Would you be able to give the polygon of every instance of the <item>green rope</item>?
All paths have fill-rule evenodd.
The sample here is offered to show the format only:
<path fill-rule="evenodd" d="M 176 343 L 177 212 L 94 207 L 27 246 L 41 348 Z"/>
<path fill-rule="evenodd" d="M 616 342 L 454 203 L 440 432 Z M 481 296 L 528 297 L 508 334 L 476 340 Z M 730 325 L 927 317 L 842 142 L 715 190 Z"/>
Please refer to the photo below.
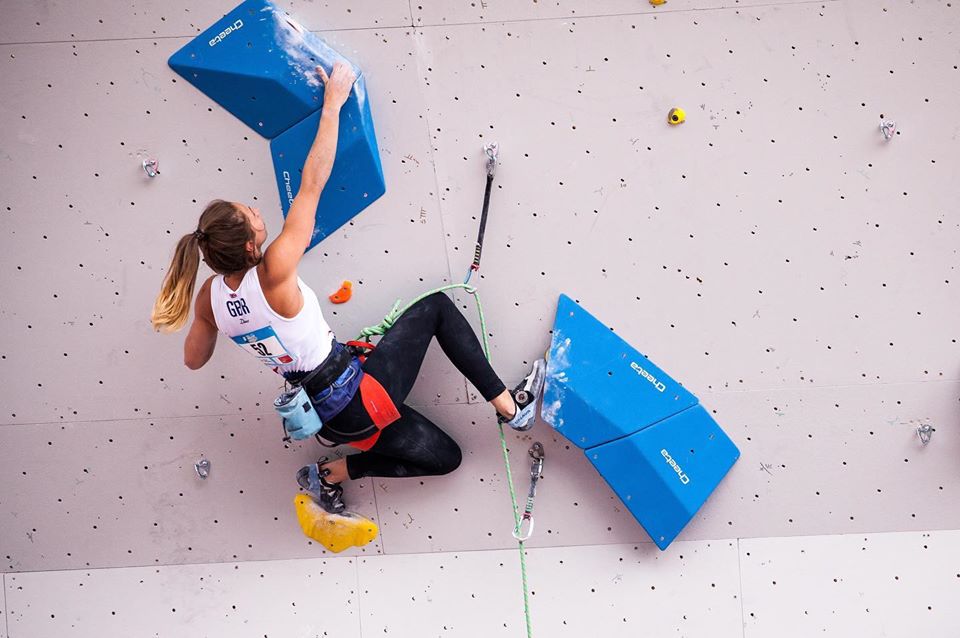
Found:
<path fill-rule="evenodd" d="M 462 288 L 468 293 L 474 296 L 479 316 L 481 332 L 483 337 L 483 347 L 487 361 L 491 360 L 490 351 L 485 319 L 480 298 L 475 287 L 465 283 L 444 286 L 430 291 L 419 296 L 400 310 L 401 301 L 398 299 L 380 324 L 363 329 L 357 339 L 369 340 L 370 337 L 385 334 L 407 310 L 420 301 L 436 293 L 458 288 Z M 514 486 L 506 441 L 502 424 L 498 422 L 499 435 L 506 469 L 507 480 L 512 503 L 515 525 L 515 532 L 519 533 L 522 521 L 520 515 Z M 526 627 L 528 638 L 532 638 L 532 630 L 524 546 L 524 541 L 518 541 L 520 557 Z"/>
<path fill-rule="evenodd" d="M 476 296 L 476 288 L 465 284 L 452 284 L 435 289 L 421 295 L 405 306 L 402 310 L 398 310 L 401 304 L 401 300 L 397 300 L 382 322 L 378 325 L 365 328 L 361 331 L 357 339 L 367 339 L 373 336 L 384 335 L 395 324 L 398 319 L 414 305 L 420 301 L 436 293 L 458 288 L 464 288 L 469 293 L 474 295 L 477 299 L 479 308 L 479 297 Z M 484 319 L 481 308 L 480 313 L 481 325 L 483 325 Z M 485 344 L 486 342 L 486 336 L 484 332 Z M 489 361 L 489 353 L 487 355 Z"/>

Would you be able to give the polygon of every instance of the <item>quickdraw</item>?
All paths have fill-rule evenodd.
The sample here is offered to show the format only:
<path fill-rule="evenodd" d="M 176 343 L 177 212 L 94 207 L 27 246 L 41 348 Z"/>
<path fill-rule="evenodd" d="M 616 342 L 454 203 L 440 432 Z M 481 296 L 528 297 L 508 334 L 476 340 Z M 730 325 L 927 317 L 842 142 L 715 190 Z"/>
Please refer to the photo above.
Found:
<path fill-rule="evenodd" d="M 471 278 L 473 273 L 479 270 L 486 224 L 487 220 L 492 186 L 498 162 L 499 146 L 495 141 L 483 147 L 487 158 L 487 177 L 482 211 L 480 225 L 475 250 L 474 258 L 463 284 L 468 284 Z"/>
<path fill-rule="evenodd" d="M 531 470 L 531 482 L 526 505 L 525 510 L 513 533 L 514 538 L 522 542 L 527 540 L 532 536 L 534 528 L 534 521 L 532 516 L 537 483 L 541 477 L 545 456 L 543 447 L 540 442 L 534 442 L 529 450 L 529 454 L 532 459 Z M 523 530 L 526 525 L 526 531 Z"/>

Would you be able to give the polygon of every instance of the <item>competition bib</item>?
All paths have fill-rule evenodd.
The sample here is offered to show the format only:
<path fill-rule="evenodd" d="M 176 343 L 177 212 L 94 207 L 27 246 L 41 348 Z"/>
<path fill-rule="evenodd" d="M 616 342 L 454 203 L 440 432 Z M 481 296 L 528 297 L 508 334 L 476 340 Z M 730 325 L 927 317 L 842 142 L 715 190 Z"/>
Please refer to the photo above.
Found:
<path fill-rule="evenodd" d="M 272 326 L 268 326 L 259 330 L 241 335 L 232 337 L 233 341 L 243 349 L 252 354 L 263 363 L 269 366 L 279 366 L 293 363 L 294 359 L 284 348 Z"/>

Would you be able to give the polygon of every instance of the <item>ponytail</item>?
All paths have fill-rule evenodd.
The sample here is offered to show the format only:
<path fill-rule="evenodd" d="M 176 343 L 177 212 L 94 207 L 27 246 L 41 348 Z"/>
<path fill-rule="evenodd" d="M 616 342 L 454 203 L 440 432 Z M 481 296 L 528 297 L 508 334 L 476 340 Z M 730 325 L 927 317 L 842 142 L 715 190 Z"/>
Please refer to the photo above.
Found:
<path fill-rule="evenodd" d="M 153 308 L 151 322 L 157 331 L 171 332 L 181 330 L 188 319 L 199 266 L 201 250 L 205 262 L 213 271 L 220 274 L 242 273 L 257 263 L 248 253 L 246 246 L 249 241 L 255 238 L 255 234 L 243 213 L 230 202 L 217 199 L 209 203 L 200 217 L 197 230 L 181 238 L 178 243 L 169 269 Z"/>
<path fill-rule="evenodd" d="M 155 302 L 151 317 L 152 324 L 156 331 L 171 332 L 180 330 L 187 322 L 200 261 L 198 232 L 182 236 L 178 243 L 168 272 L 163 282 L 160 293 Z"/>

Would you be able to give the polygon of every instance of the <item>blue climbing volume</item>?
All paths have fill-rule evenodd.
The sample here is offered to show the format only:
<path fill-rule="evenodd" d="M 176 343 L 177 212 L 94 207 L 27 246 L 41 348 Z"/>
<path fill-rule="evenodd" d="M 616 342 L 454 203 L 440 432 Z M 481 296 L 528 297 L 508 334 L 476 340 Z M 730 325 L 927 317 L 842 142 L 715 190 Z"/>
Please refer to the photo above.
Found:
<path fill-rule="evenodd" d="M 660 549 L 666 549 L 697 512 L 737 460 L 740 452 L 695 396 L 566 295 L 559 296 L 541 411 L 544 420 L 580 448 Z"/>
<path fill-rule="evenodd" d="M 385 192 L 385 184 L 364 77 L 358 68 L 275 5 L 265 0 L 248 0 L 238 6 L 170 57 L 169 64 L 177 73 L 260 135 L 269 139 L 282 211 L 285 217 L 299 189 L 302 169 L 316 134 L 323 103 L 323 85 L 314 68 L 319 65 L 329 73 L 337 60 L 354 67 L 357 77 L 351 95 L 341 110 L 336 161 L 318 205 L 312 247 L 357 215 Z"/>

